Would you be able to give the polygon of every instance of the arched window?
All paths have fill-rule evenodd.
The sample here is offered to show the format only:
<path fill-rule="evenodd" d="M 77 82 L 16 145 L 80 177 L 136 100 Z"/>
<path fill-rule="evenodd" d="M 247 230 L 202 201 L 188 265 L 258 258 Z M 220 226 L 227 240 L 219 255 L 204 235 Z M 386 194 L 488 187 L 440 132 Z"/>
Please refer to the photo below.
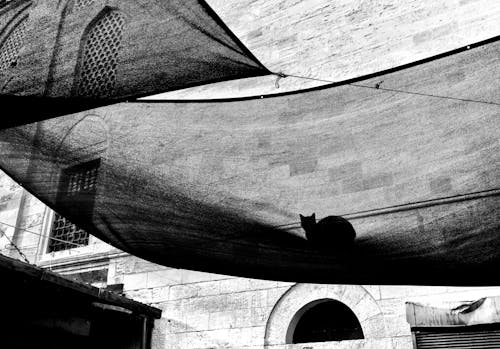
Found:
<path fill-rule="evenodd" d="M 290 326 L 292 343 L 300 343 L 319 342 L 364 339 L 363 332 L 359 321 L 351 309 L 341 302 L 329 299 L 330 300 L 322 300 L 310 303 L 301 309 L 296 315 Z"/>
<path fill-rule="evenodd" d="M 19 53 L 25 43 L 25 39 L 27 28 L 27 17 L 22 19 L 9 34 L 5 40 L 0 44 L 0 73 L 4 72 L 10 68 L 16 66 L 19 57 Z"/>
<path fill-rule="evenodd" d="M 112 95 L 115 86 L 118 55 L 122 45 L 122 32 L 125 21 L 124 17 L 119 11 L 106 11 L 90 28 L 84 37 L 80 59 L 75 89 L 74 92 L 76 96 L 93 97 L 106 97 Z"/>

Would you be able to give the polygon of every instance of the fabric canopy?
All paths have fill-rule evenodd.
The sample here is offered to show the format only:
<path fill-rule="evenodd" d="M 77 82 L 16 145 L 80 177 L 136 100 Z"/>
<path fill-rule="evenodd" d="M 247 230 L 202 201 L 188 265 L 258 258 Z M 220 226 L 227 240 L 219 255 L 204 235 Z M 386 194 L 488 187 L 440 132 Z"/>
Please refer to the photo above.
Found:
<path fill-rule="evenodd" d="M 5 9 L 1 17 L 11 22 L 4 30 L 9 33 L 0 41 L 0 82 L 2 86 L 0 97 L 3 109 L 16 110 L 17 118 L 1 118 L 0 128 L 48 118 L 142 96 L 214 82 L 271 74 L 235 36 L 203 0 L 156 0 L 140 1 L 124 0 L 111 7 L 98 3 L 44 1 L 31 6 L 13 7 Z"/>
<path fill-rule="evenodd" d="M 497 39 L 441 57 L 346 84 L 307 92 L 273 97 L 220 102 L 124 103 L 4 130 L 0 134 L 0 166 L 23 186 L 61 214 L 98 237 L 127 252 L 167 266 L 258 278 L 306 282 L 369 284 L 500 285 L 495 275 L 500 265 L 500 176 L 499 108 L 500 104 L 500 44 Z M 309 215 L 315 211 L 317 218 L 339 214 L 350 220 L 357 233 L 354 249 L 341 252 L 309 245 L 299 224 L 299 214 Z"/>
<path fill-rule="evenodd" d="M 444 328 L 481 325 L 499 323 L 500 319 L 498 312 L 500 304 L 500 297 L 486 297 L 474 301 L 460 302 L 455 302 L 452 304 L 441 304 L 438 306 L 409 302 L 406 303 L 406 310 L 407 320 L 412 328 Z"/>

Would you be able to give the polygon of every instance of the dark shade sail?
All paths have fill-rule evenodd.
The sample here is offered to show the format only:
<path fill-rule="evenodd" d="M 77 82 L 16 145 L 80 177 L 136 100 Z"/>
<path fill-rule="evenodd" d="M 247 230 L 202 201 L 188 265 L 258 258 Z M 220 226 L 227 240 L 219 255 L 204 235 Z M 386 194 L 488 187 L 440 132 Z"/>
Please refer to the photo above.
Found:
<path fill-rule="evenodd" d="M 214 82 L 270 74 L 234 35 L 203 0 L 150 0 L 144 1 L 124 0 L 108 7 L 104 2 L 42 1 L 33 4 L 29 1 L 20 1 L 6 5 L 2 10 L 0 28 L 0 101 L 2 108 L 16 110 L 16 118 L 1 117 L 0 128 L 43 119 L 152 94 Z"/>
<path fill-rule="evenodd" d="M 500 139 L 500 44 L 497 39 L 423 63 L 339 86 L 270 98 L 221 102 L 157 103 L 124 103 L 4 130 L 0 134 L 0 165 L 13 178 L 61 214 L 98 237 L 127 252 L 167 266 L 259 278 L 308 282 L 369 284 L 500 285 L 496 274 L 500 265 Z M 308 215 L 315 211 L 317 218 L 339 214 L 350 220 L 358 235 L 353 249 L 316 248 L 307 242 L 299 225 L 299 214 Z"/>

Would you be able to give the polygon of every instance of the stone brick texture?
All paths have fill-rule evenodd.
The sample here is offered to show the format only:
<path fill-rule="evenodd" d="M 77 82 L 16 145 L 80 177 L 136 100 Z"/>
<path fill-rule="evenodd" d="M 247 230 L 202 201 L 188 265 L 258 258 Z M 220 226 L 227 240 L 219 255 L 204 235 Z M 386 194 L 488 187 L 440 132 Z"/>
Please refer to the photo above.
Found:
<path fill-rule="evenodd" d="M 46 207 L 40 201 L 17 185 L 11 178 L 0 172 L 0 229 L 3 231 L 0 234 L 0 253 L 7 255 L 11 257 L 24 259 L 14 247 L 14 245 L 21 249 L 22 253 L 30 262 L 34 262 L 38 251 L 43 218 Z M 18 210 L 22 204 L 22 211 Z"/>
<path fill-rule="evenodd" d="M 266 327 L 270 316 L 278 301 L 296 284 L 264 280 L 258 280 L 163 267 L 129 256 L 111 261 L 116 271 L 114 282 L 124 282 L 125 295 L 162 309 L 162 319 L 156 322 L 154 333 L 153 347 L 157 349 L 161 348 L 204 349 L 218 348 L 273 349 L 303 349 L 346 348 L 409 349 L 413 348 L 410 328 L 406 320 L 405 307 L 406 301 L 445 306 L 451 302 L 467 301 L 500 294 L 500 287 L 437 287 L 415 286 L 388 286 L 366 285 L 362 286 L 363 291 L 375 301 L 383 315 L 383 319 L 385 323 L 386 337 L 331 343 L 286 344 L 284 337 L 282 344 L 265 344 Z M 363 308 L 367 297 L 360 297 L 358 307 Z M 381 324 L 371 324 L 367 321 L 365 326 L 373 326 Z M 347 294 L 352 286 L 346 285 Z M 366 304 L 366 311 L 371 312 Z"/>

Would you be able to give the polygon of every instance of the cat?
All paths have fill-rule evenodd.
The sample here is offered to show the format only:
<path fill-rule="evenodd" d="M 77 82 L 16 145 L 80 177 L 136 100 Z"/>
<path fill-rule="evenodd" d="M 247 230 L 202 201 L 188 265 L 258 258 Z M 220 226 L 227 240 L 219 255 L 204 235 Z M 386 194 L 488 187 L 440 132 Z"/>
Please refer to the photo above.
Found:
<path fill-rule="evenodd" d="M 353 247 L 356 235 L 355 230 L 349 221 L 342 217 L 338 216 L 328 216 L 316 222 L 315 212 L 310 216 L 304 216 L 300 214 L 301 225 L 305 232 L 307 240 L 313 245 L 326 249 L 336 249 L 348 247 Z"/>

